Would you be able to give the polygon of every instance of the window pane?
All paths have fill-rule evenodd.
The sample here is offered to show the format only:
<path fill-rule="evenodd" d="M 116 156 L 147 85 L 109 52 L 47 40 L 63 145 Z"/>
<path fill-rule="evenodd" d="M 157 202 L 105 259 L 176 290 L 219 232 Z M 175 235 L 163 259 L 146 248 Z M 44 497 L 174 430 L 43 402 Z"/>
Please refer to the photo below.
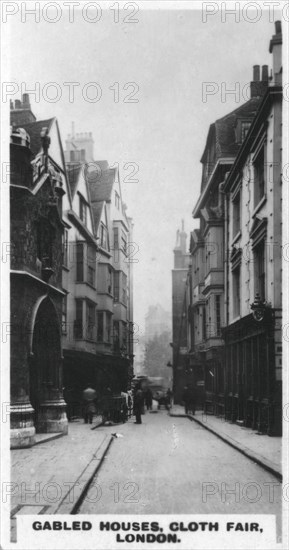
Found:
<path fill-rule="evenodd" d="M 64 296 L 62 302 L 62 332 L 66 333 L 67 331 L 67 296 Z"/>
<path fill-rule="evenodd" d="M 88 253 L 87 270 L 87 282 L 93 286 L 95 286 L 95 258 L 96 258 L 94 249 L 90 246 L 88 246 L 87 255 Z"/>
<path fill-rule="evenodd" d="M 101 227 L 100 242 L 100 246 L 105 249 L 107 249 L 108 245 L 107 240 L 107 230 L 106 228 L 102 223 Z"/>
<path fill-rule="evenodd" d="M 107 292 L 110 294 L 112 294 L 113 288 L 112 289 L 113 277 L 112 270 L 109 266 L 108 268 L 107 283 Z"/>
<path fill-rule="evenodd" d="M 67 267 L 68 263 L 68 231 L 66 228 L 64 231 L 63 238 L 63 242 L 62 257 L 62 261 L 63 265 Z"/>
<path fill-rule="evenodd" d="M 238 266 L 233 272 L 233 313 L 234 317 L 239 316 L 240 314 L 240 266 Z"/>
<path fill-rule="evenodd" d="M 122 300 L 123 304 L 127 305 L 127 277 L 123 272 L 122 274 Z"/>
<path fill-rule="evenodd" d="M 204 306 L 203 309 L 202 324 L 203 322 L 202 333 L 203 331 L 202 339 L 205 340 L 207 336 L 206 335 L 206 306 Z"/>
<path fill-rule="evenodd" d="M 113 338 L 114 350 L 117 351 L 119 350 L 120 346 L 120 336 L 119 325 L 119 321 L 114 321 L 113 326 Z"/>
<path fill-rule="evenodd" d="M 122 351 L 126 351 L 127 347 L 127 324 L 124 322 L 122 322 Z"/>
<path fill-rule="evenodd" d="M 265 300 L 266 295 L 265 294 L 265 244 L 264 240 L 254 249 L 255 261 L 255 274 L 256 288 L 255 292 L 260 295 L 261 300 Z"/>
<path fill-rule="evenodd" d="M 79 199 L 80 201 L 80 218 L 86 226 L 87 224 L 87 205 L 85 201 L 84 201 L 81 196 Z"/>
<path fill-rule="evenodd" d="M 81 283 L 84 279 L 84 245 L 85 244 L 77 242 L 79 243 L 76 243 L 76 280 Z"/>
<path fill-rule="evenodd" d="M 110 313 L 106 313 L 106 342 L 110 343 L 111 339 L 111 329 L 112 315 Z"/>
<path fill-rule="evenodd" d="M 119 246 L 119 239 L 118 232 L 118 228 L 114 228 L 113 230 L 114 234 L 114 250 L 118 250 Z"/>
<path fill-rule="evenodd" d="M 104 332 L 103 313 L 104 312 L 98 312 L 97 317 L 97 338 L 98 342 L 103 342 Z"/>
<path fill-rule="evenodd" d="M 83 301 L 81 300 L 76 300 L 76 317 L 74 326 L 74 330 L 75 338 L 78 339 L 82 339 L 83 337 Z"/>
<path fill-rule="evenodd" d="M 95 320 L 95 307 L 93 304 L 87 303 L 87 338 L 91 340 L 95 339 L 94 338 Z"/>
<path fill-rule="evenodd" d="M 114 274 L 114 299 L 115 301 L 119 301 L 119 279 L 120 273 L 119 271 L 115 271 Z"/>

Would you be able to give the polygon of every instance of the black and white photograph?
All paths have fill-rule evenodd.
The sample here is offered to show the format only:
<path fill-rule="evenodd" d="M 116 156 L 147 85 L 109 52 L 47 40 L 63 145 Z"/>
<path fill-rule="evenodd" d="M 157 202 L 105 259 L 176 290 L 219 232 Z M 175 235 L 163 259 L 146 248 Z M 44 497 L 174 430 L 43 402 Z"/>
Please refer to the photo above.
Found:
<path fill-rule="evenodd" d="M 289 310 L 288 299 L 289 267 L 288 48 L 289 3 L 284 1 L 85 1 L 26 1 L 1 2 L 1 478 L 1 549 L 6 550 L 133 550 L 252 549 L 285 550 L 289 544 L 289 484 L 288 473 L 289 379 L 288 374 Z"/>

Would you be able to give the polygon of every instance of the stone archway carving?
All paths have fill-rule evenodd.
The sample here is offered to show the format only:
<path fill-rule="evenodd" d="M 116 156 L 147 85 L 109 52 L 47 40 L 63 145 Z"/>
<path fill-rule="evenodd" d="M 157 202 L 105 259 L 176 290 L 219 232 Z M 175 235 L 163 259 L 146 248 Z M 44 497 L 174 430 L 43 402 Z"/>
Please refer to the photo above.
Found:
<path fill-rule="evenodd" d="M 54 431 L 53 425 L 57 422 L 58 416 L 62 417 L 60 410 L 65 405 L 62 398 L 62 362 L 60 325 L 57 311 L 50 297 L 46 296 L 39 299 L 36 304 L 32 314 L 29 347 L 30 351 L 29 374 L 30 401 L 35 411 L 35 426 L 37 432 Z"/>

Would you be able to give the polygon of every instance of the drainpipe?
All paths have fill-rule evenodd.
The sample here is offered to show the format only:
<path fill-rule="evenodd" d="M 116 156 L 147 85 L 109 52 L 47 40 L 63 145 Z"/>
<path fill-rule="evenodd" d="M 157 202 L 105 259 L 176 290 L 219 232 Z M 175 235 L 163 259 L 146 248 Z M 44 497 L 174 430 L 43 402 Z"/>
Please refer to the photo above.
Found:
<path fill-rule="evenodd" d="M 225 312 L 225 326 L 228 326 L 229 316 L 228 308 L 229 306 L 228 280 L 228 257 L 229 253 L 228 246 L 228 222 L 229 224 L 228 215 L 228 200 L 229 196 L 228 193 L 224 192 L 224 290 Z M 227 178 L 228 172 L 225 177 L 225 181 Z"/>

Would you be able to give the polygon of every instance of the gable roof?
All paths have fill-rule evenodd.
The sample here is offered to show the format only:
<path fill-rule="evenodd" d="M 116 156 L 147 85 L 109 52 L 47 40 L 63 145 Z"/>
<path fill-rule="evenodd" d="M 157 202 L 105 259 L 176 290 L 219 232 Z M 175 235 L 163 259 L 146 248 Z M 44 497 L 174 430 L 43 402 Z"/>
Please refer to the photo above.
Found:
<path fill-rule="evenodd" d="M 205 148 L 200 162 L 206 162 L 206 152 L 211 141 L 215 139 L 216 149 L 216 157 L 217 159 L 224 156 L 235 156 L 240 148 L 241 143 L 236 142 L 235 128 L 238 118 L 253 119 L 262 100 L 262 96 L 258 96 L 250 99 L 245 103 L 230 113 L 219 119 L 210 125 Z"/>
<path fill-rule="evenodd" d="M 49 132 L 55 117 L 48 119 L 34 122 L 22 125 L 20 126 L 30 135 L 30 147 L 33 154 L 35 156 L 38 154 L 42 147 L 41 138 L 40 134 L 43 128 L 47 127 Z"/>
<path fill-rule="evenodd" d="M 68 163 L 67 162 L 66 167 L 68 178 L 68 180 L 71 192 L 72 199 L 74 198 L 75 192 L 76 190 L 79 177 L 83 164 L 81 163 Z"/>
<path fill-rule="evenodd" d="M 102 202 L 95 202 L 91 204 L 92 210 L 93 218 L 95 230 L 97 233 L 98 228 L 101 218 L 103 208 L 104 204 L 104 201 L 100 201 Z"/>
<path fill-rule="evenodd" d="M 107 161 L 97 161 L 93 163 L 95 166 L 95 170 L 91 169 L 91 165 L 86 172 L 86 179 L 89 188 L 91 201 L 92 203 L 96 202 L 100 202 L 104 201 L 107 202 L 111 201 L 111 196 L 116 174 L 116 168 L 110 168 Z"/>

